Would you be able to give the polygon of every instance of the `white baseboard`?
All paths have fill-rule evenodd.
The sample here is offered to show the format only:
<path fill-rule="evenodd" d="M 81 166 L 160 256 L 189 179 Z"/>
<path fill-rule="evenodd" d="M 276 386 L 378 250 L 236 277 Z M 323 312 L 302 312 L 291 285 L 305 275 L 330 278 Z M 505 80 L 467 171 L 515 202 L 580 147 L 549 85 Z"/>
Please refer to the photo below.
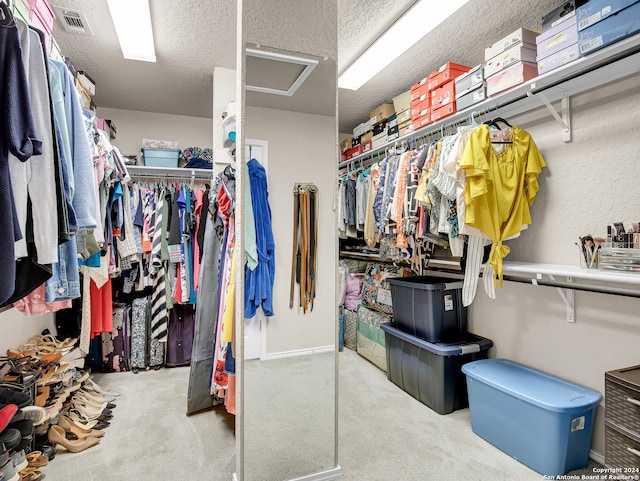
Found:
<path fill-rule="evenodd" d="M 287 351 L 280 352 L 267 354 L 261 360 L 271 360 L 284 358 L 301 356 L 315 354 L 334 352 L 337 346 L 331 345 L 329 346 L 321 346 L 313 348 L 304 349 Z"/>
<path fill-rule="evenodd" d="M 592 450 L 590 450 L 589 455 L 590 458 L 600 464 L 604 465 L 605 461 L 605 459 L 603 455 Z"/>
<path fill-rule="evenodd" d="M 288 480 L 291 481 L 328 481 L 340 479 L 342 476 L 342 470 L 339 465 L 334 468 L 324 471 L 300 477 Z"/>

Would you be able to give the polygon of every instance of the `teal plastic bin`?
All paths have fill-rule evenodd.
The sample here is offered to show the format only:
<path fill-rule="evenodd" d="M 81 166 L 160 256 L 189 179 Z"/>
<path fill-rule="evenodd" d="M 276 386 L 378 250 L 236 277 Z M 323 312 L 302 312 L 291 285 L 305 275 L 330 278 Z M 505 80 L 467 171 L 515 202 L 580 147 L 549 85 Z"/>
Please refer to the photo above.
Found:
<path fill-rule="evenodd" d="M 143 148 L 142 151 L 145 166 L 177 168 L 181 151 L 178 149 L 156 148 Z"/>

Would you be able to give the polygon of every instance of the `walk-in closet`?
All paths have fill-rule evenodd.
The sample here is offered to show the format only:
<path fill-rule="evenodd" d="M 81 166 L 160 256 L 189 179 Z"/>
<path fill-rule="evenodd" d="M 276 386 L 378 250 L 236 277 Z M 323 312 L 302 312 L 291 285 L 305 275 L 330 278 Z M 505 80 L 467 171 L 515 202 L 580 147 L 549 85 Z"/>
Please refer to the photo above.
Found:
<path fill-rule="evenodd" d="M 640 332 L 637 321 L 640 293 L 640 203 L 636 199 L 640 97 L 640 0 L 458 0 L 436 3 L 425 0 L 322 1 L 0 0 L 2 139 L 0 337 L 0 481 L 208 479 L 219 481 L 364 481 L 601 479 L 640 480 Z"/>

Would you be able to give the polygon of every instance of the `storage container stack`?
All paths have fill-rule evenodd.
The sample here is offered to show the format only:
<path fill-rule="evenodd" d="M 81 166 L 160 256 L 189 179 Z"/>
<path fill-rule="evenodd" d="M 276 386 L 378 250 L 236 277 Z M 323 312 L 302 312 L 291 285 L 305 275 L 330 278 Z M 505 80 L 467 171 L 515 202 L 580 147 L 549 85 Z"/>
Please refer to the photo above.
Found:
<path fill-rule="evenodd" d="M 462 281 L 435 277 L 388 278 L 391 288 L 393 312 L 393 322 L 380 325 L 385 337 L 388 379 L 421 402 L 440 414 L 446 414 L 468 406 L 465 378 L 461 370 L 463 364 L 480 359 L 486 359 L 493 341 L 467 332 L 467 310 L 462 304 Z"/>
<path fill-rule="evenodd" d="M 580 55 L 584 56 L 637 33 L 640 29 L 640 0 L 592 0 L 576 9 L 576 20 L 578 32 L 578 42 Z"/>

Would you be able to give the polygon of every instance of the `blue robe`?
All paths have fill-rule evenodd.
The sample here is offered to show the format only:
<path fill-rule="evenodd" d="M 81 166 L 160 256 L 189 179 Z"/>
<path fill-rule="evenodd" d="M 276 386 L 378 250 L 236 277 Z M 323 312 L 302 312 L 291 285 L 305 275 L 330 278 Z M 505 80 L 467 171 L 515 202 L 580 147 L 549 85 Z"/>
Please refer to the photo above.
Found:
<path fill-rule="evenodd" d="M 256 159 L 251 159 L 247 164 L 248 169 L 252 203 L 256 232 L 256 242 L 258 257 L 258 264 L 253 271 L 245 266 L 245 292 L 244 315 L 247 319 L 255 316 L 257 307 L 261 305 L 266 316 L 273 316 L 273 288 L 275 273 L 275 245 L 272 227 L 271 212 L 268 199 L 268 191 L 266 174 L 265 170 Z"/>

